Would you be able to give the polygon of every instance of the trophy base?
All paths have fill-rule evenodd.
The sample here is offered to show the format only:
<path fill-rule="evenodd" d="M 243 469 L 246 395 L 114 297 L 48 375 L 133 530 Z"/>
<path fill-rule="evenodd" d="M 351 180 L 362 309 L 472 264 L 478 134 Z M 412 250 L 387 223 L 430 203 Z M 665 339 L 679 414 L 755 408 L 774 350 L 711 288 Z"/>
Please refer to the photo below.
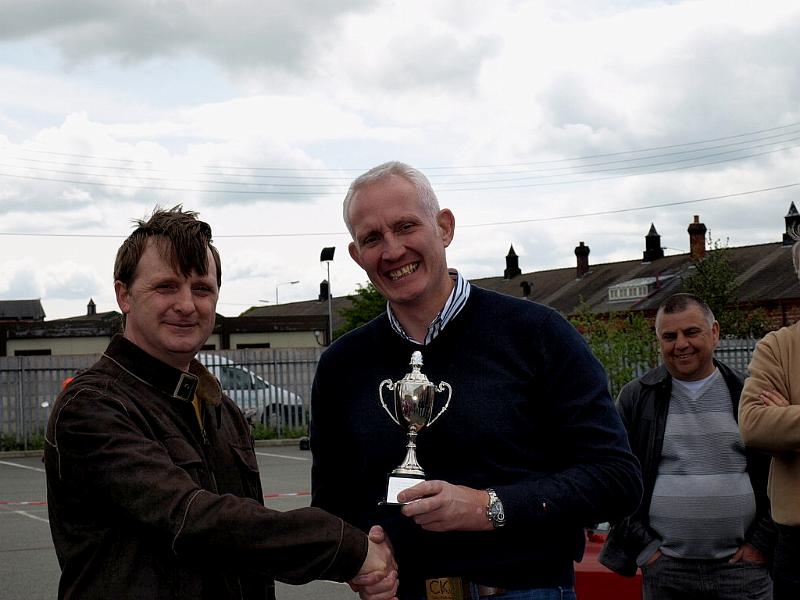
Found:
<path fill-rule="evenodd" d="M 424 475 L 404 474 L 398 474 L 392 473 L 388 477 L 386 500 L 381 504 L 394 505 L 399 505 L 406 504 L 397 500 L 397 496 L 400 492 L 413 486 L 425 480 Z"/>

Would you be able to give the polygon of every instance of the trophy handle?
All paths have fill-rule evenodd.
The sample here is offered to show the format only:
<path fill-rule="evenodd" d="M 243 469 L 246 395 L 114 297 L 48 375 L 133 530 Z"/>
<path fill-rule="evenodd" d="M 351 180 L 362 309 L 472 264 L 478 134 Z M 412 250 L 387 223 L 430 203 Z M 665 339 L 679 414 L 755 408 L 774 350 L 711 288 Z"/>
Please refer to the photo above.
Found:
<path fill-rule="evenodd" d="M 394 381 L 393 383 L 391 379 L 384 379 L 379 385 L 379 398 L 382 406 L 387 413 L 390 417 L 397 425 L 402 426 L 397 418 L 389 409 L 384 401 L 383 397 L 382 392 L 383 387 L 386 386 L 389 391 L 393 391 L 395 387 Z"/>
<path fill-rule="evenodd" d="M 448 408 L 452 395 L 452 387 L 446 382 L 443 381 L 434 389 L 438 392 L 442 392 L 446 389 L 448 393 L 447 399 L 445 404 L 442 408 L 433 419 L 429 421 L 428 426 L 432 425 Z"/>

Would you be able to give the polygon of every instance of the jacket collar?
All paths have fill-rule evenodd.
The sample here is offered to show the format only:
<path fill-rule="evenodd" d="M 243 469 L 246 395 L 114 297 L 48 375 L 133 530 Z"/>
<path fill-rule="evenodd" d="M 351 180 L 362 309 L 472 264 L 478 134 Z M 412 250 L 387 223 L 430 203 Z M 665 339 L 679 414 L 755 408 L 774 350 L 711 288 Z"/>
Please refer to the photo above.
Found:
<path fill-rule="evenodd" d="M 648 386 L 658 386 L 667 383 L 671 383 L 672 377 L 669 373 L 664 363 L 644 374 L 640 379 L 642 384 Z M 726 365 L 715 358 L 713 361 L 715 366 L 719 369 L 729 386 L 729 388 L 734 381 L 739 380 L 739 386 L 741 386 L 741 377 Z"/>
<path fill-rule="evenodd" d="M 649 371 L 642 376 L 640 380 L 643 385 L 652 386 L 657 386 L 671 380 L 671 376 L 667 370 L 665 365 L 662 364 L 657 367 Z"/>
<path fill-rule="evenodd" d="M 191 402 L 200 385 L 200 395 L 206 400 L 216 403 L 220 401 L 221 390 L 214 377 L 196 360 L 192 361 L 188 372 L 177 369 L 155 358 L 130 341 L 119 333 L 112 340 L 103 355 L 117 364 L 131 375 L 166 395 L 182 401 Z"/>

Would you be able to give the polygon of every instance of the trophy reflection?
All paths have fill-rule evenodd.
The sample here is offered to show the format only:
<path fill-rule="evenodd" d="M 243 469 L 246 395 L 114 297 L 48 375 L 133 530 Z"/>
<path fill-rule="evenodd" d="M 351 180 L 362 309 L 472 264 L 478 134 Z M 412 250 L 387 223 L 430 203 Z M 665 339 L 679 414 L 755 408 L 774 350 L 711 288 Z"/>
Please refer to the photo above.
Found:
<path fill-rule="evenodd" d="M 407 453 L 402 463 L 389 474 L 385 504 L 401 504 L 397 499 L 397 494 L 425 479 L 425 474 L 418 462 L 416 454 L 416 438 L 419 431 L 435 422 L 448 408 L 452 394 L 452 387 L 444 381 L 435 386 L 420 370 L 423 364 L 421 351 L 413 351 L 410 363 L 412 371 L 394 383 L 388 378 L 379 384 L 379 398 L 384 409 L 394 422 L 408 430 Z M 436 392 L 447 392 L 447 400 L 439 412 L 432 418 Z M 394 392 L 393 413 L 388 407 L 383 398 L 383 387 Z"/>

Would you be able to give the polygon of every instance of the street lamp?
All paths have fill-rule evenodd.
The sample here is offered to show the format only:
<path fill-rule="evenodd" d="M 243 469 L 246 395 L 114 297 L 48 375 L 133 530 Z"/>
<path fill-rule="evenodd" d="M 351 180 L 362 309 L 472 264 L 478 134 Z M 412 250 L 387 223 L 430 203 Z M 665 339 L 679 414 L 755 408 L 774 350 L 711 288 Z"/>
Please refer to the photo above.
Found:
<path fill-rule="evenodd" d="M 299 283 L 299 280 L 294 280 L 296 281 L 291 281 L 283 282 L 276 284 L 275 293 L 275 304 L 277 305 L 279 304 L 278 291 L 278 287 L 282 285 L 286 285 L 297 284 Z"/>
<path fill-rule="evenodd" d="M 331 299 L 332 293 L 331 293 L 330 270 L 330 263 L 333 259 L 335 250 L 335 247 L 324 247 L 321 252 L 320 259 L 321 262 L 326 262 L 327 266 L 327 278 L 328 324 L 328 344 L 332 343 L 332 310 Z"/>

